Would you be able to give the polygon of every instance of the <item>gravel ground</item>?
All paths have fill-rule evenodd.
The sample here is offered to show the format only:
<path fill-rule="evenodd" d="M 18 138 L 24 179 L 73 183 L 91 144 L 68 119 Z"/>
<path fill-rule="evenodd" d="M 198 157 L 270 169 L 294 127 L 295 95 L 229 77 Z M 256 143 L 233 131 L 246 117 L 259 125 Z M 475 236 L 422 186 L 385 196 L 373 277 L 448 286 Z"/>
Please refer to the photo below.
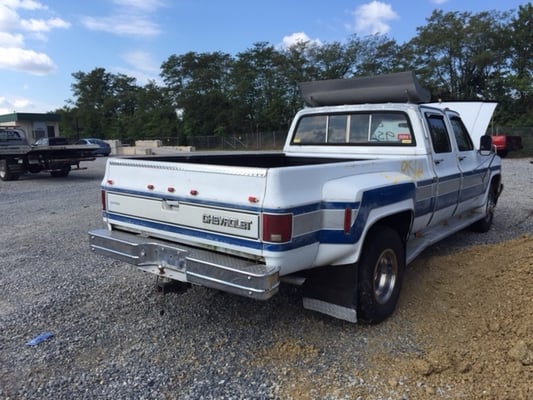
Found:
<path fill-rule="evenodd" d="M 88 170 L 72 172 L 68 178 L 52 178 L 45 174 L 25 176 L 14 182 L 0 182 L 0 242 L 0 399 L 7 399 L 244 399 L 311 398 L 334 399 L 357 398 L 394 399 L 410 398 L 400 391 L 382 390 L 380 383 L 364 377 L 363 372 L 376 367 L 371 361 L 376 352 L 416 356 L 425 350 L 411 328 L 413 321 L 399 312 L 387 323 L 371 327 L 350 324 L 302 309 L 299 288 L 284 287 L 279 295 L 267 302 L 259 302 L 195 286 L 185 294 L 169 293 L 163 296 L 155 292 L 155 277 L 141 272 L 131 266 L 91 254 L 88 247 L 87 230 L 101 226 L 99 186 L 105 163 L 103 158 L 87 164 Z M 505 189 L 499 202 L 493 228 L 486 234 L 461 232 L 426 251 L 422 256 L 428 258 L 447 255 L 479 244 L 493 244 L 533 234 L 533 166 L 528 159 L 503 159 Z M 26 342 L 42 332 L 52 332 L 54 337 L 36 346 L 27 346 Z M 445 398 L 446 387 L 435 392 Z M 309 381 L 299 381 L 304 375 Z"/>

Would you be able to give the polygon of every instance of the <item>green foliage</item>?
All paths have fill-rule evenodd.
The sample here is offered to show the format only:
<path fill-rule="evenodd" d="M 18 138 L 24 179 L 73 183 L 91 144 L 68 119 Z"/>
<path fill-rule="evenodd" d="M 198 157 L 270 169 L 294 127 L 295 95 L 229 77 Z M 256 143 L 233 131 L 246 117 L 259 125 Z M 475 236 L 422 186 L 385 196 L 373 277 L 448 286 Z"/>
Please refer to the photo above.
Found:
<path fill-rule="evenodd" d="M 295 112 L 303 106 L 296 83 L 302 81 L 353 77 L 409 70 L 415 70 L 423 85 L 431 90 L 433 100 L 496 100 L 500 103 L 495 117 L 497 123 L 511 125 L 533 125 L 533 61 L 531 46 L 533 42 L 533 6 L 528 3 L 508 12 L 485 11 L 479 13 L 434 11 L 424 26 L 417 28 L 417 35 L 402 45 L 384 35 L 362 37 L 352 36 L 344 43 L 329 43 L 299 42 L 284 50 L 262 41 L 234 56 L 222 52 L 204 53 L 189 52 L 182 55 L 171 55 L 160 67 L 164 87 L 152 82 L 140 87 L 135 79 L 122 74 L 111 74 L 101 67 L 87 73 L 79 71 L 72 74 L 75 80 L 72 86 L 73 100 L 57 112 L 62 115 L 61 130 L 64 135 L 72 137 L 93 137 L 135 140 L 139 139 L 172 138 L 174 144 L 190 144 L 196 136 L 214 135 L 223 137 L 263 131 L 282 132 L 286 131 Z"/>

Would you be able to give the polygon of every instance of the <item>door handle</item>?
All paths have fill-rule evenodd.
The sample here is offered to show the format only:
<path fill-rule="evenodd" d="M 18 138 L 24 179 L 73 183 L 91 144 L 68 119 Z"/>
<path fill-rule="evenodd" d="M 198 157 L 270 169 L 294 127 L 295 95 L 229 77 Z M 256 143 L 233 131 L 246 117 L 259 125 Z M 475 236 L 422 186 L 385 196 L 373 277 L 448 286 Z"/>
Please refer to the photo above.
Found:
<path fill-rule="evenodd" d="M 434 162 L 435 164 L 439 164 L 445 160 L 443 159 L 435 159 Z"/>
<path fill-rule="evenodd" d="M 467 156 L 459 156 L 458 159 L 460 162 L 464 160 L 466 157 Z"/>

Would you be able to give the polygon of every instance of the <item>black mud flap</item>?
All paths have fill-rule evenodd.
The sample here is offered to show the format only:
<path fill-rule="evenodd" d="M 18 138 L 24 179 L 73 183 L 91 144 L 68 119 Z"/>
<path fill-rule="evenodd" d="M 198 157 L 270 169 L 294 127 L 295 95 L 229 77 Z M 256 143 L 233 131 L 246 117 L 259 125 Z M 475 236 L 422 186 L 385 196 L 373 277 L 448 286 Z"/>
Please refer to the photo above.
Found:
<path fill-rule="evenodd" d="M 317 268 L 309 272 L 303 285 L 303 302 L 304 308 L 329 315 L 339 319 L 345 320 L 353 323 L 357 322 L 357 269 L 355 265 L 347 265 L 345 266 L 332 266 Z"/>

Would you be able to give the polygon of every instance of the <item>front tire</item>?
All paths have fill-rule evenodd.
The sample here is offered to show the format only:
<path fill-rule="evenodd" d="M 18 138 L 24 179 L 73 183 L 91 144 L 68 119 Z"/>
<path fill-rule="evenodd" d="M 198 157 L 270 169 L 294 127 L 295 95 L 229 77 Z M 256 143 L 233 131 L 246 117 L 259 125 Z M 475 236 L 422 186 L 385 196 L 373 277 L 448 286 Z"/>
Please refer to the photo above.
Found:
<path fill-rule="evenodd" d="M 0 160 L 0 179 L 3 181 L 9 181 L 16 180 L 19 178 L 19 174 L 13 171 L 7 159 L 3 159 L 5 160 Z"/>
<path fill-rule="evenodd" d="M 404 244 L 398 233 L 390 227 L 379 226 L 372 229 L 367 236 L 358 267 L 358 290 L 357 319 L 363 323 L 374 324 L 381 322 L 394 312 L 399 298 L 405 265 L 405 249 Z"/>
<path fill-rule="evenodd" d="M 498 195 L 498 191 L 497 186 L 494 182 L 490 188 L 485 206 L 485 216 L 481 219 L 471 225 L 471 230 L 475 232 L 481 233 L 485 233 L 489 231 L 492 225 L 494 216 L 495 208 L 497 203 Z"/>

